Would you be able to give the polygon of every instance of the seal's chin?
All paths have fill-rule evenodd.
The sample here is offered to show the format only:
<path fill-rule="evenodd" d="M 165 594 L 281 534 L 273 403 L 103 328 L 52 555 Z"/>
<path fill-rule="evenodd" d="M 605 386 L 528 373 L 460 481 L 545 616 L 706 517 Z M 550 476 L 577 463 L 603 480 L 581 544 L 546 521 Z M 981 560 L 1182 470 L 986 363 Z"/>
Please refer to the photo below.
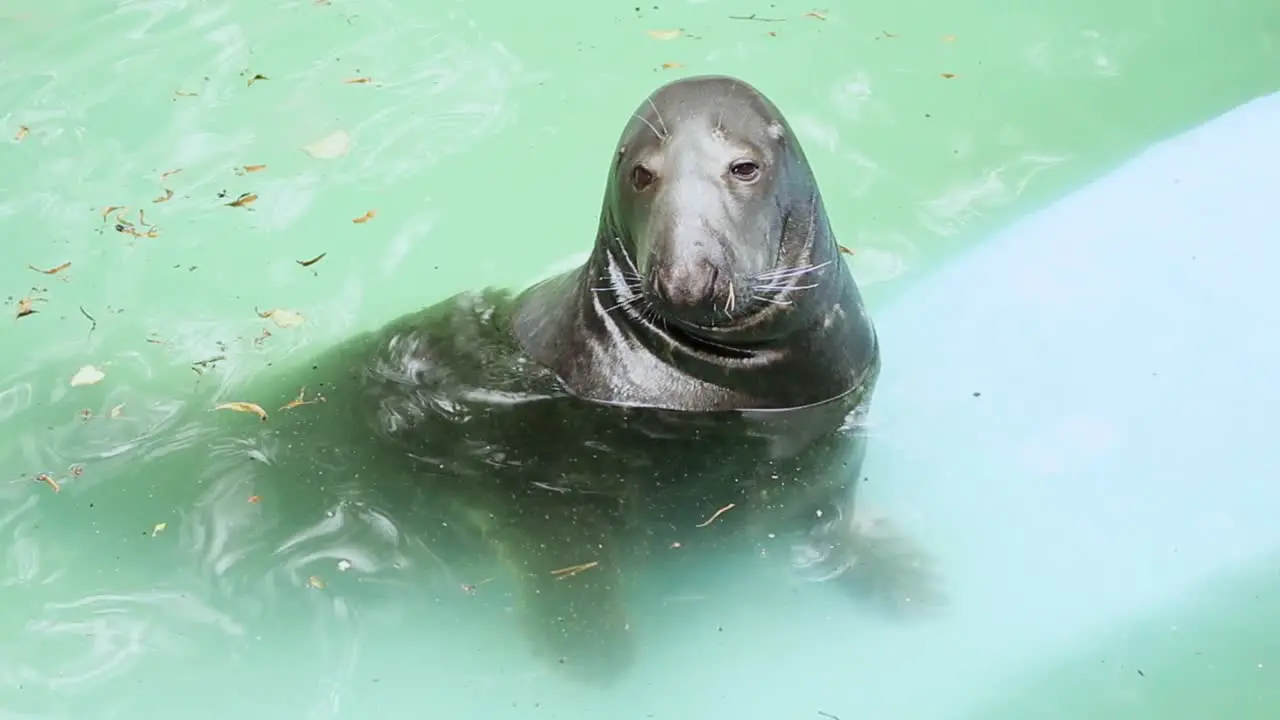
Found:
<path fill-rule="evenodd" d="M 736 287 L 728 288 L 722 293 L 702 298 L 697 303 L 685 304 L 672 303 L 650 287 L 644 287 L 643 292 L 648 305 L 652 310 L 653 315 L 669 328 L 677 328 L 685 334 L 704 339 L 712 340 L 747 326 L 768 307 L 768 303 Z"/>

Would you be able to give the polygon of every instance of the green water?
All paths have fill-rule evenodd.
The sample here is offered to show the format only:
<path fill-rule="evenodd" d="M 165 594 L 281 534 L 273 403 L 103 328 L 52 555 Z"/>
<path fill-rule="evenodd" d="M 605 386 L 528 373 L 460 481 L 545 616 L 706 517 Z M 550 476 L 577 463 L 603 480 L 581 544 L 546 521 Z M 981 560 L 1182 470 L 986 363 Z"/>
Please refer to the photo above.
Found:
<path fill-rule="evenodd" d="M 195 480 L 213 448 L 193 446 L 183 413 L 230 399 L 269 364 L 304 358 L 333 342 L 464 288 L 523 283 L 576 260 L 594 233 L 607 156 L 627 114 L 657 84 L 685 73 L 730 72 L 758 85 L 787 113 L 818 173 L 834 224 L 875 312 L 952 256 L 1000 226 L 1108 169 L 1151 143 L 1280 86 L 1280 7 L 1266 0 L 1205 5 L 1149 2 L 1126 4 L 969 2 L 821 8 L 783 3 L 424 4 L 306 0 L 272 5 L 242 2 L 9 3 L 0 12 L 0 189 L 0 295 L 33 299 L 31 316 L 4 320 L 0 384 L 0 687 L 0 717 L 425 717 L 684 716 L 559 684 L 526 655 L 504 598 L 400 573 L 390 521 L 314 512 L 318 500 Z M 721 585 L 696 597 L 654 586 L 654 614 L 686 623 L 688 652 L 664 651 L 666 672 L 650 673 L 639 697 L 690 696 L 689 712 L 708 717 L 752 688 L 696 689 L 705 665 L 745 662 L 767 629 L 750 625 L 736 601 L 747 595 L 726 570 Z M 1088 701 L 1054 683 L 1020 689 L 1001 718 L 1054 701 L 1071 717 L 1132 717 L 1131 696 L 1085 658 L 1076 681 L 1090 688 Z M 1170 669 L 1162 682 L 1170 718 L 1257 711 L 1262 678 L 1221 671 L 1221 697 L 1182 700 Z M 797 718 L 837 709 L 847 686 L 796 695 Z M 1240 610 L 1210 603 L 1186 634 L 1220 635 Z M 351 137 L 345 156 L 318 160 L 300 148 L 341 130 Z M 282 329 L 254 310 L 297 310 L 306 322 Z M 94 386 L 70 387 L 71 376 L 90 363 L 107 374 Z M 288 545 L 255 544 L 253 523 L 269 523 Z M 122 206 L 141 237 L 117 231 L 108 206 Z M 833 599 L 813 599 L 814 613 L 848 610 Z M 660 41 L 647 32 L 675 29 L 683 36 Z M 246 192 L 258 198 L 245 208 L 227 205 Z M 224 357 L 197 375 L 191 363 Z M 159 229 L 148 238 L 137 209 Z M 242 567 L 266 568 L 255 582 Z"/>

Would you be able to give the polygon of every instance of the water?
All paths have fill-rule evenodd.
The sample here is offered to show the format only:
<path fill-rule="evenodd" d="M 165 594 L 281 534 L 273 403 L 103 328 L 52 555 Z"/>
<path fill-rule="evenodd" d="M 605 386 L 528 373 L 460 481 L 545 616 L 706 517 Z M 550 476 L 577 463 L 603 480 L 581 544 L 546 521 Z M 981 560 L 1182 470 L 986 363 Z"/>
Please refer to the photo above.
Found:
<path fill-rule="evenodd" d="M 1159 242 L 1136 226 L 1131 247 L 1095 224 L 1066 263 L 1081 284 L 1052 285 L 1077 313 L 1003 298 L 956 306 L 945 270 L 996 230 L 1165 138 L 1280 86 L 1280 9 L 1262 0 L 1201 7 L 1170 3 L 1062 3 L 1030 10 L 1016 3 L 902 4 L 839 10 L 787 4 L 561 4 L 554 8 L 338 2 L 281 4 L 148 2 L 7 5 L 0 13 L 0 156 L 3 295 L 32 298 L 36 314 L 6 323 L 0 369 L 0 538 L 0 717 L 421 717 L 582 717 L 591 712 L 627 717 L 991 717 L 1270 716 L 1277 660 L 1269 576 L 1257 569 L 1277 502 L 1256 477 L 1264 404 L 1248 381 L 1275 349 L 1239 328 L 1264 327 L 1260 289 L 1226 302 L 1232 287 L 1261 288 L 1263 262 L 1242 280 L 1240 257 L 1266 251 L 1221 241 L 1199 255 L 1235 325 L 1209 304 L 1195 322 L 1218 333 L 1212 343 L 1185 346 L 1163 372 L 1186 388 L 1203 382 L 1193 417 L 1163 432 L 1137 431 L 1142 407 L 1176 418 L 1180 394 L 1089 376 L 1090 393 L 1045 386 L 1040 369 L 1087 361 L 1062 350 L 1061 332 L 1110 319 L 1108 359 L 1143 357 L 1135 322 L 1112 307 L 1185 307 L 1155 280 L 1122 293 L 1125 274 L 1149 267 L 1157 278 L 1189 278 L 1185 267 L 1140 256 Z M 252 380 L 456 291 L 490 284 L 517 285 L 577 261 L 594 231 L 608 152 L 632 106 L 661 81 L 690 72 L 730 72 L 757 84 L 782 107 L 801 136 L 886 342 L 885 386 L 869 463 L 875 500 L 943 549 L 960 603 L 950 624 L 885 626 L 833 596 L 755 572 L 748 560 L 654 581 L 633 600 L 650 632 L 645 663 L 612 695 L 586 691 L 551 677 L 521 646 L 508 597 L 469 575 L 447 582 L 368 551 L 407 531 L 394 520 L 325 506 L 323 494 L 199 480 L 225 447 L 198 446 L 189 413 L 240 394 Z M 1228 378 L 1205 378 L 1229 332 L 1243 339 Z M 341 130 L 351 138 L 343 157 L 316 159 L 300 149 Z M 1075 496 L 1016 481 L 1056 471 L 1084 490 Z M 1164 481 L 1195 467 L 1202 486 L 1163 493 Z M 96 386 L 70 387 L 70 377 L 88 363 L 107 373 Z M 296 310 L 306 322 L 284 329 L 254 311 Z M 142 236 L 115 231 L 114 204 Z M 965 323 L 938 318 L 944 307 L 968 307 Z M 295 541 L 276 545 L 254 542 L 268 528 Z M 1170 449 L 1161 442 L 1180 431 L 1200 440 Z M 658 41 L 646 31 L 678 29 L 684 37 Z M 227 206 L 245 192 L 258 196 L 248 207 Z M 1204 445 L 1227 459 L 1205 466 Z M 967 523 L 938 511 L 962 506 Z M 1128 489 L 1107 496 L 1103 478 Z M 62 491 L 32 478 L 51 474 Z"/>

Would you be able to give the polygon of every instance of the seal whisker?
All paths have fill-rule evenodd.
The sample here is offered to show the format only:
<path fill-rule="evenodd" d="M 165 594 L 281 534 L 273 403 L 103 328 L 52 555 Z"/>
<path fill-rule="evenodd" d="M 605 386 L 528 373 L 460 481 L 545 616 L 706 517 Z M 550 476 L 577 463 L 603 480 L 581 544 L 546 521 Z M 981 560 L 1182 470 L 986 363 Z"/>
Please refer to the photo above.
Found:
<path fill-rule="evenodd" d="M 620 252 L 630 269 L 630 275 L 638 280 L 643 280 L 636 264 L 623 244 L 620 238 L 615 237 L 615 241 Z M 629 273 L 622 271 L 625 276 Z"/>
<path fill-rule="evenodd" d="M 658 135 L 659 139 L 665 142 L 670 136 L 670 132 L 663 119 L 659 110 L 653 100 L 652 95 L 648 96 L 648 102 L 651 108 L 654 110 L 655 116 L 662 128 L 664 134 Z"/>
<path fill-rule="evenodd" d="M 633 113 L 633 117 L 639 119 L 649 127 L 649 128 L 660 141 L 665 141 L 665 136 L 651 123 L 641 115 Z"/>
<path fill-rule="evenodd" d="M 790 279 L 814 272 L 824 268 L 832 263 L 829 261 L 813 265 L 780 268 L 764 272 L 757 275 L 752 279 L 769 281 Z"/>
<path fill-rule="evenodd" d="M 606 314 L 615 310 L 632 305 L 638 301 L 642 300 L 642 296 L 638 295 L 633 295 L 618 301 L 614 304 L 603 309 Z"/>
<path fill-rule="evenodd" d="M 786 285 L 769 284 L 763 285 L 757 285 L 753 286 L 753 291 L 772 291 L 776 292 L 791 291 L 798 291 L 817 288 L 821 283 L 815 283 L 813 284 L 792 286 Z"/>
<path fill-rule="evenodd" d="M 774 298 L 770 298 L 758 295 L 753 295 L 752 299 L 777 305 L 784 306 L 789 306 L 793 304 L 790 300 L 782 300 Z"/>

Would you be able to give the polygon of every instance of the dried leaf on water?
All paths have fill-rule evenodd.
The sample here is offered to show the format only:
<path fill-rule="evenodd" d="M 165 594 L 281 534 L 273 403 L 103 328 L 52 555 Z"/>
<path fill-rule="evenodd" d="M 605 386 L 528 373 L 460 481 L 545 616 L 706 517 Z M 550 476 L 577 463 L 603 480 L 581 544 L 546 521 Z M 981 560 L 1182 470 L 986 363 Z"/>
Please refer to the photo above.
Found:
<path fill-rule="evenodd" d="M 308 582 L 308 586 L 315 589 L 324 589 L 326 586 L 325 582 L 319 577 L 314 575 L 309 577 Z"/>
<path fill-rule="evenodd" d="M 957 75 L 953 73 L 944 72 L 939 74 L 945 79 L 953 79 L 957 77 Z"/>
<path fill-rule="evenodd" d="M 65 270 L 71 266 L 71 262 L 66 262 L 47 270 L 43 270 L 32 265 L 28 265 L 29 269 L 33 270 L 40 273 L 48 275 L 55 275 Z"/>
<path fill-rule="evenodd" d="M 652 39 L 665 41 L 666 40 L 672 40 L 678 38 L 683 34 L 683 30 L 679 29 L 670 29 L 668 30 L 650 30 L 646 32 Z"/>
<path fill-rule="evenodd" d="M 155 525 L 151 533 L 151 537 L 156 537 L 160 533 L 164 531 L 167 527 L 167 522 L 160 522 Z"/>
<path fill-rule="evenodd" d="M 197 96 L 197 93 L 189 92 L 180 90 L 176 90 L 174 94 L 179 97 L 193 97 Z"/>
<path fill-rule="evenodd" d="M 76 387 L 92 385 L 96 384 L 105 378 L 105 373 L 92 365 L 86 365 L 79 369 L 73 376 L 70 381 L 71 386 Z"/>
<path fill-rule="evenodd" d="M 672 62 L 662 63 L 662 69 L 677 69 L 685 66 L 681 63 Z"/>
<path fill-rule="evenodd" d="M 695 527 L 701 528 L 709 526 L 711 524 L 723 514 L 734 508 L 737 505 L 734 503 L 729 503 L 715 512 L 706 520 Z"/>
<path fill-rule="evenodd" d="M 268 418 L 266 411 L 257 404 L 249 402 L 236 401 L 216 405 L 214 410 L 230 410 L 238 412 L 254 414 L 258 416 L 262 422 L 266 422 Z"/>
<path fill-rule="evenodd" d="M 320 403 L 324 403 L 326 400 L 324 396 L 317 393 L 313 399 L 309 400 L 305 400 L 306 388 L 303 387 L 296 398 L 280 408 L 280 411 L 289 410 L 300 406 Z"/>
<path fill-rule="evenodd" d="M 556 575 L 558 580 L 562 580 L 598 566 L 600 561 L 592 561 L 551 571 L 551 574 Z"/>
<path fill-rule="evenodd" d="M 838 249 L 840 253 L 846 254 L 851 256 L 855 254 L 854 251 L 842 245 L 838 245 Z"/>
<path fill-rule="evenodd" d="M 43 482 L 51 487 L 55 493 L 60 492 L 60 484 L 50 475 L 46 473 L 41 473 L 36 476 L 35 480 L 39 482 Z"/>
<path fill-rule="evenodd" d="M 24 125 L 20 125 L 16 134 L 15 135 L 15 141 L 21 142 L 23 140 L 28 136 L 30 131 L 28 127 Z"/>
<path fill-rule="evenodd" d="M 287 328 L 294 327 L 303 323 L 306 319 L 301 314 L 295 311 L 286 309 L 274 309 L 266 311 L 259 311 L 255 307 L 255 311 L 261 318 L 271 319 L 279 328 Z"/>
<path fill-rule="evenodd" d="M 346 155 L 350 151 L 351 143 L 350 135 L 346 131 L 338 130 L 303 146 L 302 150 L 315 159 L 335 159 Z"/>
<path fill-rule="evenodd" d="M 245 165 L 241 166 L 234 171 L 238 175 L 244 175 L 248 173 L 260 172 L 267 168 L 267 164 L 257 164 L 253 165 Z"/>
<path fill-rule="evenodd" d="M 318 255 L 308 260 L 301 260 L 295 261 L 303 267 L 309 267 L 317 263 L 327 256 L 327 252 Z"/>
<path fill-rule="evenodd" d="M 825 21 L 827 18 L 825 11 L 811 11 L 804 13 L 803 17 L 809 17 Z"/>
<path fill-rule="evenodd" d="M 122 212 L 128 209 L 127 206 L 106 206 L 102 212 L 102 216 L 104 224 L 113 213 Z"/>
<path fill-rule="evenodd" d="M 158 196 L 151 201 L 154 203 L 160 203 L 169 201 L 174 195 L 174 191 L 168 188 L 164 188 L 164 195 Z"/>
<path fill-rule="evenodd" d="M 370 77 L 356 77 L 352 78 L 348 78 L 343 81 L 344 84 L 369 84 L 373 82 L 373 79 Z"/>
<path fill-rule="evenodd" d="M 257 504 L 261 502 L 262 498 L 258 495 L 253 495 L 248 498 L 248 502 L 252 504 Z"/>
<path fill-rule="evenodd" d="M 352 220 L 353 223 L 358 224 L 362 224 L 366 223 L 375 217 L 376 217 L 376 210 L 369 210 L 363 215 L 359 217 Z"/>
<path fill-rule="evenodd" d="M 250 77 L 247 83 L 247 86 L 252 86 L 256 82 L 260 80 L 270 80 L 267 76 L 260 74 L 255 74 L 251 77 Z"/>
<path fill-rule="evenodd" d="M 16 318 L 20 319 L 29 316 L 38 312 L 33 308 L 33 303 L 37 301 L 44 301 L 44 298 L 30 297 L 23 297 L 17 302 Z"/>
<path fill-rule="evenodd" d="M 255 193 L 243 193 L 232 201 L 225 204 L 230 207 L 247 207 L 253 203 L 259 198 Z"/>
<path fill-rule="evenodd" d="M 163 183 L 170 177 L 183 171 L 179 168 L 173 170 L 167 171 L 161 174 L 160 178 L 160 182 Z"/>

